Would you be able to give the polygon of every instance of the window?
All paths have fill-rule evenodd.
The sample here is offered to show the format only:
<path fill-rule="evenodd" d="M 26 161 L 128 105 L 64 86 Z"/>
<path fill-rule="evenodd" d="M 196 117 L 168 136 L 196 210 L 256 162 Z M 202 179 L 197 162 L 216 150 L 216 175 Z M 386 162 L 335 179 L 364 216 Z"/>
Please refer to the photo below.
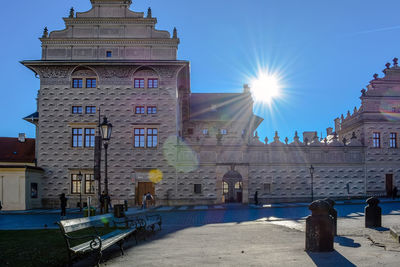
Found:
<path fill-rule="evenodd" d="M 134 131 L 134 147 L 138 148 L 143 147 L 145 147 L 145 129 L 143 128 L 135 128 Z"/>
<path fill-rule="evenodd" d="M 135 109 L 135 114 L 145 114 L 145 107 L 143 106 L 136 106 Z"/>
<path fill-rule="evenodd" d="M 193 135 L 194 131 L 194 129 L 192 128 L 188 128 L 187 131 L 188 135 Z"/>
<path fill-rule="evenodd" d="M 201 193 L 201 184 L 194 184 L 194 193 L 199 194 Z"/>
<path fill-rule="evenodd" d="M 148 81 L 148 88 L 158 88 L 158 79 L 156 78 L 149 78 Z"/>
<path fill-rule="evenodd" d="M 227 134 L 227 130 L 225 129 L 221 129 L 220 132 L 222 135 L 226 135 Z"/>
<path fill-rule="evenodd" d="M 157 147 L 158 141 L 158 129 L 156 128 L 150 128 L 148 129 L 147 130 L 147 147 L 151 148 L 156 147 Z"/>
<path fill-rule="evenodd" d="M 93 128 L 86 128 L 85 131 L 85 147 L 94 147 L 95 139 L 95 129 Z"/>
<path fill-rule="evenodd" d="M 264 192 L 266 193 L 270 193 L 271 191 L 271 184 L 269 183 L 265 183 L 264 186 Z"/>
<path fill-rule="evenodd" d="M 147 106 L 147 114 L 156 114 L 157 112 L 157 107 L 155 106 Z"/>
<path fill-rule="evenodd" d="M 236 182 L 234 187 L 235 187 L 236 190 L 242 189 L 242 182 Z"/>
<path fill-rule="evenodd" d="M 111 58 L 112 56 L 112 51 L 106 51 L 106 56 L 107 58 Z"/>
<path fill-rule="evenodd" d="M 373 147 L 375 148 L 379 148 L 381 147 L 380 142 L 380 133 L 378 132 L 374 132 L 373 135 Z"/>
<path fill-rule="evenodd" d="M 81 182 L 78 178 L 78 175 L 76 174 L 72 174 L 71 177 L 71 193 L 73 194 L 77 194 L 81 193 Z"/>
<path fill-rule="evenodd" d="M 85 194 L 94 194 L 95 192 L 95 184 L 94 175 L 92 174 L 85 174 Z"/>
<path fill-rule="evenodd" d="M 90 78 L 86 79 L 86 88 L 96 88 L 96 79 L 94 78 Z"/>
<path fill-rule="evenodd" d="M 72 87 L 75 88 L 82 88 L 83 86 L 83 79 L 81 78 L 74 78 L 72 83 Z"/>
<path fill-rule="evenodd" d="M 227 182 L 223 182 L 223 194 L 228 194 L 229 190 L 229 186 Z"/>
<path fill-rule="evenodd" d="M 82 147 L 83 137 L 83 132 L 81 128 L 73 128 L 72 131 L 72 147 Z"/>
<path fill-rule="evenodd" d="M 36 183 L 31 183 L 31 198 L 35 198 L 34 199 L 38 198 L 38 184 Z"/>
<path fill-rule="evenodd" d="M 86 111 L 85 109 L 86 114 L 96 114 L 96 106 L 86 106 Z"/>
<path fill-rule="evenodd" d="M 134 81 L 134 88 L 144 88 L 144 78 L 135 78 Z"/>
<path fill-rule="evenodd" d="M 396 107 L 392 107 L 392 112 L 395 113 L 396 111 Z"/>
<path fill-rule="evenodd" d="M 397 148 L 397 133 L 390 133 L 390 148 Z"/>
<path fill-rule="evenodd" d="M 82 106 L 73 106 L 72 109 L 72 114 L 82 114 Z"/>
<path fill-rule="evenodd" d="M 208 135 L 208 129 L 203 129 L 202 133 L 203 131 L 203 135 Z"/>

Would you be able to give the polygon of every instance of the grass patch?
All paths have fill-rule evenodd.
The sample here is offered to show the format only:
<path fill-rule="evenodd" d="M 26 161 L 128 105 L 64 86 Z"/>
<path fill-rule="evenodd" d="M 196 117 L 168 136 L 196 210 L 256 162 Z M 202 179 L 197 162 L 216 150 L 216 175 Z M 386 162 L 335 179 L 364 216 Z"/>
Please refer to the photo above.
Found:
<path fill-rule="evenodd" d="M 56 229 L 49 229 L 47 230 L 20 230 L 0 231 L 0 266 L 62 266 L 68 263 L 67 246 L 60 230 Z M 90 228 L 85 230 L 77 231 L 74 236 L 79 235 L 94 234 Z M 115 228 L 100 228 L 102 229 L 97 229 L 100 235 L 110 232 Z"/>

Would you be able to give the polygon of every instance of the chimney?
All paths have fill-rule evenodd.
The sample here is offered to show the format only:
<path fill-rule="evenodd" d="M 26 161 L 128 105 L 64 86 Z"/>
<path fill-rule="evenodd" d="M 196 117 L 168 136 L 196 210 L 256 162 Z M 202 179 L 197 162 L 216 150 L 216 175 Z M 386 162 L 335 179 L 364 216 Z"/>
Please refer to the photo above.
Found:
<path fill-rule="evenodd" d="M 22 143 L 24 143 L 26 139 L 26 137 L 25 133 L 19 133 L 18 137 L 18 141 Z"/>
<path fill-rule="evenodd" d="M 333 129 L 334 128 L 330 127 L 326 129 L 327 135 L 328 136 L 332 134 L 333 130 Z"/>

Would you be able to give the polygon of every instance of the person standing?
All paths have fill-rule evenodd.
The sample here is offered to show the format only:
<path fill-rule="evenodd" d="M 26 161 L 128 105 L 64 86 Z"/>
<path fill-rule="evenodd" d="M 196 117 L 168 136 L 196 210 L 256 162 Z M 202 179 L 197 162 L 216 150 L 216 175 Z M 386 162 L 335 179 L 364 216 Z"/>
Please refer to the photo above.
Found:
<path fill-rule="evenodd" d="M 258 196 L 258 191 L 256 191 L 254 195 L 255 206 L 256 204 L 258 206 L 259 205 Z"/>
<path fill-rule="evenodd" d="M 148 192 L 146 196 L 147 206 L 148 208 L 152 203 L 153 199 L 154 199 L 150 192 Z"/>
<path fill-rule="evenodd" d="M 108 194 L 104 197 L 106 197 L 108 206 L 110 211 L 112 210 L 111 199 L 109 194 Z"/>
<path fill-rule="evenodd" d="M 142 209 L 146 209 L 146 201 L 147 197 L 145 193 L 142 198 Z"/>
<path fill-rule="evenodd" d="M 62 193 L 60 197 L 61 211 L 61 219 L 64 219 L 66 216 L 66 211 L 67 201 L 68 199 L 66 198 L 64 193 Z"/>
<path fill-rule="evenodd" d="M 104 207 L 105 201 L 105 192 L 103 191 L 100 196 L 99 203 L 100 201 L 100 213 L 103 214 L 104 212 L 105 205 Z"/>
<path fill-rule="evenodd" d="M 397 197 L 398 190 L 397 187 L 394 187 L 392 193 L 392 198 L 394 199 L 398 198 Z"/>

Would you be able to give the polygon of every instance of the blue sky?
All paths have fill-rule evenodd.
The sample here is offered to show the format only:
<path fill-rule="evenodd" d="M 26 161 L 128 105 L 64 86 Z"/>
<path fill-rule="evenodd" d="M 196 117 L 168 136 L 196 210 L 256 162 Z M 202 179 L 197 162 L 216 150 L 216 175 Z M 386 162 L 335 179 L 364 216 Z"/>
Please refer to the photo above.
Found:
<path fill-rule="evenodd" d="M 203 0 L 199 1 L 177 0 L 133 0 L 132 10 L 146 12 L 148 7 L 152 7 L 153 15 L 158 18 L 158 29 L 171 31 L 176 26 L 181 42 L 178 53 L 179 59 L 190 60 L 192 92 L 241 92 L 244 83 L 249 83 L 249 77 L 256 75 L 259 67 L 280 72 L 284 86 L 284 97 L 274 101 L 272 110 L 266 105 L 256 105 L 254 112 L 265 119 L 257 131 L 262 140 L 267 136 L 271 140 L 276 129 L 283 140 L 287 135 L 291 141 L 295 132 L 316 131 L 325 133 L 326 128 L 333 125 L 333 119 L 360 105 L 360 90 L 366 86 L 374 73 L 382 74 L 385 63 L 400 55 L 400 23 L 397 15 L 400 5 L 399 0 L 387 0 L 383 2 L 367 0 L 338 0 L 334 1 L 306 0 L 302 1 L 294 0 Z M 0 19 L 2 40 L 1 88 L 0 108 L 3 122 L 0 127 L 0 136 L 16 137 L 19 132 L 26 132 L 28 137 L 34 137 L 35 127 L 21 119 L 36 110 L 36 98 L 39 82 L 32 72 L 20 64 L 20 60 L 39 59 L 41 55 L 40 38 L 45 25 L 51 31 L 65 28 L 61 18 L 68 15 L 71 5 L 78 11 L 88 11 L 91 5 L 89 0 L 24 0 L 20 1 L 3 1 Z"/>

